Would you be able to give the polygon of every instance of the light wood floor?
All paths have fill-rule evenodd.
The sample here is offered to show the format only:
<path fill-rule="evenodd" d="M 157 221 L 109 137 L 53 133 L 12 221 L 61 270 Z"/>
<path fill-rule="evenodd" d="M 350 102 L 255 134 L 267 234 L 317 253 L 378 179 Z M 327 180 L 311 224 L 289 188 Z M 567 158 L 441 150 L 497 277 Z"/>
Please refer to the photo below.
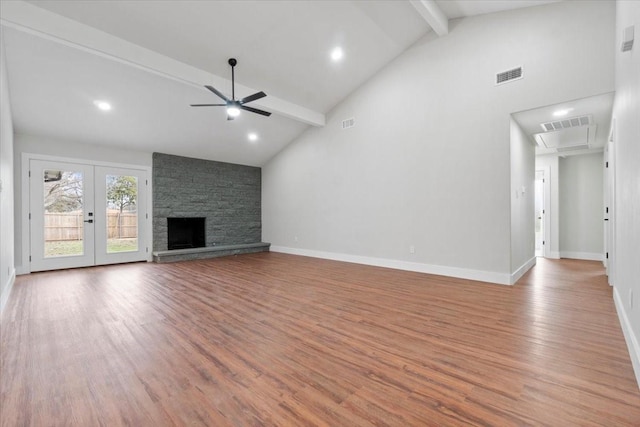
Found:
<path fill-rule="evenodd" d="M 18 278 L 1 322 L 0 409 L 2 426 L 118 426 L 208 425 L 213 426 L 364 426 L 381 425 L 402 426 L 459 425 L 640 426 L 640 396 L 601 262 L 541 260 L 516 286 L 510 287 L 274 253 L 170 264 L 134 264 L 32 274 Z"/>

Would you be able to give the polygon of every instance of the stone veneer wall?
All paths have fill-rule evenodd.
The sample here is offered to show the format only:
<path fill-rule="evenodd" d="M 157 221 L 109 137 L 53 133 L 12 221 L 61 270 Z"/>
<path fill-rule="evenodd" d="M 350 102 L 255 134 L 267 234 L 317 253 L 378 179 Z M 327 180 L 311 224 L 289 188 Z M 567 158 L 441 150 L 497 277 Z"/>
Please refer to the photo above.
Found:
<path fill-rule="evenodd" d="M 154 251 L 167 251 L 167 217 L 205 217 L 206 246 L 231 245 L 260 242 L 262 233 L 261 226 L 261 168 L 177 156 L 153 152 L 153 231 Z"/>

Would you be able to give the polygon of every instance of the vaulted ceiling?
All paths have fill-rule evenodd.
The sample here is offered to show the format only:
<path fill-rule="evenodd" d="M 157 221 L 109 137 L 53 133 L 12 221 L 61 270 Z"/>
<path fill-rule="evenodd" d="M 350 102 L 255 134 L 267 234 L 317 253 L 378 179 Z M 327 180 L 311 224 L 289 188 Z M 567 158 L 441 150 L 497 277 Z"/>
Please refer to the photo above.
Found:
<path fill-rule="evenodd" d="M 392 60 L 433 29 L 441 36 L 446 36 L 447 20 L 551 2 L 547 1 L 429 1 L 136 1 L 1 1 L 2 46 L 6 54 L 14 128 L 17 133 L 152 152 L 159 152 L 261 166 L 310 126 L 322 126 L 327 112 Z M 226 60 L 236 57 L 236 96 L 242 97 L 262 89 L 269 96 L 250 105 L 275 113 L 269 118 L 244 112 L 237 120 L 228 122 L 223 108 L 192 108 L 188 104 L 220 102 L 204 85 L 211 85 L 231 96 L 230 69 Z M 338 46 L 345 52 L 342 61 L 331 61 L 330 52 Z M 95 100 L 108 101 L 113 107 L 108 113 L 95 108 Z M 250 131 L 258 135 L 257 141 L 248 141 Z"/>

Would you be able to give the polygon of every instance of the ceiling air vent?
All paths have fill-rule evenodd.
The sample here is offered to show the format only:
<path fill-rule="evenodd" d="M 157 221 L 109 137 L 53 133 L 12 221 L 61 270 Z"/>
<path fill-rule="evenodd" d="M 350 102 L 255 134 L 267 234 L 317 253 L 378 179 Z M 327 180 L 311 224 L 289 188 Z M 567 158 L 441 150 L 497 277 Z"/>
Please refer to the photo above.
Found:
<path fill-rule="evenodd" d="M 573 127 L 586 126 L 591 124 L 592 120 L 590 115 L 586 115 L 588 116 L 583 116 L 570 118 L 544 123 L 541 124 L 543 130 L 547 132 L 571 128 Z"/>
<path fill-rule="evenodd" d="M 560 147 L 556 148 L 557 152 L 563 152 L 581 150 L 585 150 L 590 148 L 588 144 L 581 144 L 583 145 L 579 145 L 564 147 Z"/>
<path fill-rule="evenodd" d="M 496 85 L 502 84 L 508 82 L 520 79 L 524 78 L 523 77 L 522 67 L 518 67 L 513 69 L 502 72 L 496 74 Z"/>
<path fill-rule="evenodd" d="M 354 118 L 350 118 L 342 121 L 342 128 L 343 130 L 346 129 L 353 127 L 355 124 L 355 120 Z"/>

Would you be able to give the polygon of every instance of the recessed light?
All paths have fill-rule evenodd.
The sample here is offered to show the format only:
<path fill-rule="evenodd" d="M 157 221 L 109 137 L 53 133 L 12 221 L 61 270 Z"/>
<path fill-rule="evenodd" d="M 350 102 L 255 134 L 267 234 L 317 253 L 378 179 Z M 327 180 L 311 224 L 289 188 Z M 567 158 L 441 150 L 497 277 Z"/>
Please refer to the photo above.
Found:
<path fill-rule="evenodd" d="M 255 133 L 249 133 L 248 135 L 248 139 L 251 141 L 257 141 L 258 137 L 259 136 Z"/>
<path fill-rule="evenodd" d="M 569 112 L 573 111 L 573 108 L 569 108 L 567 109 L 563 109 L 555 111 L 553 114 L 554 117 L 559 117 L 567 115 Z"/>
<path fill-rule="evenodd" d="M 342 59 L 344 55 L 344 53 L 341 47 L 335 47 L 331 52 L 331 58 L 334 62 L 338 61 Z"/>
<path fill-rule="evenodd" d="M 100 100 L 96 100 L 93 102 L 96 107 L 103 111 L 108 111 L 112 109 L 111 105 L 108 102 Z"/>

